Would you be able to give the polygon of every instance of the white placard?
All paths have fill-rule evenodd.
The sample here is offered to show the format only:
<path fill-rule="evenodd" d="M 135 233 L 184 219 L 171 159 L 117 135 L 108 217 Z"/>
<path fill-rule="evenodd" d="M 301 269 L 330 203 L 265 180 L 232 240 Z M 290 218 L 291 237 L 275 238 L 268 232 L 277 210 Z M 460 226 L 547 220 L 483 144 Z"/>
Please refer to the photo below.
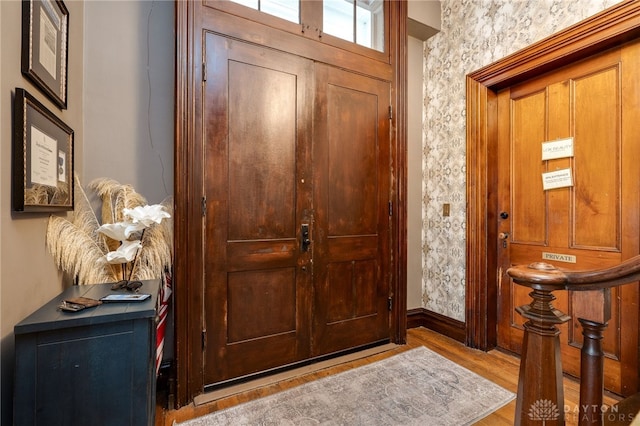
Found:
<path fill-rule="evenodd" d="M 547 160 L 571 157 L 573 157 L 574 153 L 574 141 L 573 137 L 569 137 L 569 138 L 546 142 L 542 142 L 542 160 Z"/>
<path fill-rule="evenodd" d="M 58 170 L 57 166 L 58 156 L 57 141 L 53 138 L 40 131 L 40 130 L 33 126 L 31 128 L 31 182 L 34 183 L 55 187 L 57 186 Z"/>
<path fill-rule="evenodd" d="M 542 259 L 545 260 L 557 261 L 561 262 L 570 263 L 575 263 L 578 261 L 577 260 L 576 256 L 572 255 L 563 254 L 546 252 L 542 252 Z"/>
<path fill-rule="evenodd" d="M 573 182 L 571 170 L 570 168 L 555 171 L 542 174 L 543 185 L 543 189 L 546 190 L 569 187 L 573 186 Z"/>

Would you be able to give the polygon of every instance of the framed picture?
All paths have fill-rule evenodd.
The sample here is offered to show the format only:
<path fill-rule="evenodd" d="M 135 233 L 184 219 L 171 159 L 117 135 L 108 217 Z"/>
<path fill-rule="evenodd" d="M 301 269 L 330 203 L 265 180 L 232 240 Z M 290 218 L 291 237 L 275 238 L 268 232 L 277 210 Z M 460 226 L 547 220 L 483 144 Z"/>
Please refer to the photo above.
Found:
<path fill-rule="evenodd" d="M 24 89 L 16 88 L 14 103 L 14 127 L 12 161 L 12 198 L 13 212 L 46 212 L 66 210 L 72 210 L 74 206 L 74 131 L 46 108 Z"/>
<path fill-rule="evenodd" d="M 67 82 L 69 13 L 62 0 L 22 0 L 22 73 L 30 79 L 63 110 L 67 108 Z"/>

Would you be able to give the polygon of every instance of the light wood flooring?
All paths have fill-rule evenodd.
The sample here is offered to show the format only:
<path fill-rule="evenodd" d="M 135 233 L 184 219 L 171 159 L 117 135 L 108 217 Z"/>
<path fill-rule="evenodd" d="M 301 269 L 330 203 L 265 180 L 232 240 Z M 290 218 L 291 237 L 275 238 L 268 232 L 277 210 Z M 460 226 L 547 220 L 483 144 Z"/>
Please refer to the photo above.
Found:
<path fill-rule="evenodd" d="M 274 383 L 247 390 L 228 396 L 222 396 L 218 399 L 197 405 L 191 404 L 176 410 L 167 410 L 159 405 L 156 411 L 156 426 L 170 426 L 175 421 L 180 422 L 241 403 L 265 396 L 323 377 L 376 361 L 415 347 L 424 346 L 470 370 L 515 393 L 517 389 L 519 358 L 496 350 L 487 352 L 471 349 L 454 340 L 424 328 L 408 329 L 406 345 L 396 347 L 385 352 L 371 355 L 315 371 L 310 371 L 294 377 L 284 378 Z M 477 423 L 479 425 L 513 425 L 515 408 L 515 400 Z M 569 408 L 578 407 L 579 395 L 579 383 L 569 378 L 564 378 L 565 406 Z M 578 424 L 578 413 L 568 412 L 566 416 L 566 424 L 570 426 Z M 611 405 L 620 400 L 613 395 L 605 395 L 604 401 L 605 405 Z"/>

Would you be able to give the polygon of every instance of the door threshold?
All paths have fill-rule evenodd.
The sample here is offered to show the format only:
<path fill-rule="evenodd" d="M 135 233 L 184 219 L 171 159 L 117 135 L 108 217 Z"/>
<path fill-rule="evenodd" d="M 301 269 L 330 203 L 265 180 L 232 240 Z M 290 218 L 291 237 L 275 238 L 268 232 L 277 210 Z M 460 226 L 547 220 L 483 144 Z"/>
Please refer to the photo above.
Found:
<path fill-rule="evenodd" d="M 388 343 L 383 345 L 370 348 L 314 363 L 252 380 L 223 388 L 207 392 L 197 396 L 193 400 L 194 406 L 202 405 L 243 392 L 274 384 L 281 381 L 294 378 L 300 376 L 345 363 L 392 350 L 401 346 L 393 343 Z"/>

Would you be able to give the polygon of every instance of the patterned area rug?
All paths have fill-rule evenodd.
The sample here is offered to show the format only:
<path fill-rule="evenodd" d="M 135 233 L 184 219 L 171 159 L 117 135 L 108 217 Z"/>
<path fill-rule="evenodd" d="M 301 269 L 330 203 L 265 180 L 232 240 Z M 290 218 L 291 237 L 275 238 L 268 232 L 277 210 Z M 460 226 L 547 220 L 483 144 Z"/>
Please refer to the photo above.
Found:
<path fill-rule="evenodd" d="M 324 378 L 266 397 L 203 416 L 180 424 L 191 426 L 230 425 L 428 425 L 469 425 L 486 416 L 514 399 L 515 394 L 423 347 L 419 347 L 371 364 Z"/>

